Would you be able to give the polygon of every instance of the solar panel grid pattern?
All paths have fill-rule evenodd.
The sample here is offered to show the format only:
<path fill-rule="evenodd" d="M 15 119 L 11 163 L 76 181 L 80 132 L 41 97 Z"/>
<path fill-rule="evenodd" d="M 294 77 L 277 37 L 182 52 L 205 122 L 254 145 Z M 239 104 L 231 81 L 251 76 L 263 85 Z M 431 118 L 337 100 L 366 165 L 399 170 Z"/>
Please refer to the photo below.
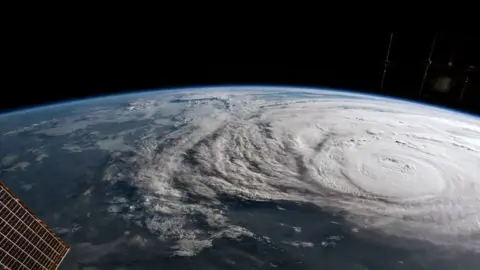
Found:
<path fill-rule="evenodd" d="M 48 270 L 57 268 L 70 248 L 60 240 L 43 222 L 33 215 L 23 203 L 15 197 L 1 181 L 0 183 L 0 264 L 7 269 L 43 269 Z"/>

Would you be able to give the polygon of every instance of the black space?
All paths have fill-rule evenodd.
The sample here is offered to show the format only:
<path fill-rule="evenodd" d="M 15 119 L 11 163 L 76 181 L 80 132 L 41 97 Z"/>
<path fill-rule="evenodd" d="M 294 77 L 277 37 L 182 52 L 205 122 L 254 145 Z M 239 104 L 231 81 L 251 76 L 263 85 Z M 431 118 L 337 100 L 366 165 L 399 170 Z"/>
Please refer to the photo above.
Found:
<path fill-rule="evenodd" d="M 75 39 L 64 37 L 60 43 L 32 41 L 23 45 L 18 53 L 11 55 L 14 59 L 6 75 L 7 79 L 4 86 L 4 96 L 0 101 L 0 111 L 8 111 L 42 104 L 108 94 L 175 87 L 191 86 L 247 84 L 309 86 L 351 90 L 395 96 L 437 104 L 469 112 L 480 113 L 480 98 L 479 59 L 480 37 L 463 33 L 426 31 L 410 32 L 395 32 L 383 90 L 380 86 L 390 35 L 390 31 L 362 32 L 352 32 L 332 33 L 318 33 L 313 39 L 277 40 L 258 41 L 245 39 L 211 42 L 200 39 L 178 42 L 166 41 L 148 45 L 140 42 L 133 46 L 96 39 Z M 437 32 L 437 40 L 422 96 L 419 91 L 432 41 Z M 442 93 L 431 89 L 434 81 L 440 77 L 450 77 L 452 82 L 448 92 Z M 467 75 L 469 79 L 462 101 L 459 97 Z M 475 71 L 464 71 L 473 64 Z M 447 66 L 450 59 L 453 63 L 451 67 Z"/>

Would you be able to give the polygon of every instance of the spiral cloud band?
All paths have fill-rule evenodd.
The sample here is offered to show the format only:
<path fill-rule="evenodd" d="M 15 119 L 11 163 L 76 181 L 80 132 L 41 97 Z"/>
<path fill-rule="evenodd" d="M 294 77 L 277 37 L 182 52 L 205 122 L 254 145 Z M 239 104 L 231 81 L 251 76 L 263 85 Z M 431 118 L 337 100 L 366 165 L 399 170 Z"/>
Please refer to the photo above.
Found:
<path fill-rule="evenodd" d="M 435 244 L 459 246 L 480 252 L 480 120 L 462 114 L 401 101 L 335 92 L 276 88 L 267 88 L 256 91 L 236 89 L 229 91 L 194 91 L 171 95 L 171 101 L 151 106 L 177 106 L 179 112 L 174 119 L 175 130 L 165 136 L 146 137 L 128 161 L 137 164 L 132 166 L 133 184 L 141 189 L 151 212 L 162 214 L 151 219 L 149 225 L 164 236 L 181 235 L 179 245 L 186 239 L 207 240 L 230 234 L 243 234 L 247 231 L 229 224 L 220 198 L 301 202 L 314 204 L 323 209 L 342 214 L 356 226 L 408 239 L 426 240 Z M 202 234 L 185 229 L 189 216 L 200 213 L 215 230 Z"/>

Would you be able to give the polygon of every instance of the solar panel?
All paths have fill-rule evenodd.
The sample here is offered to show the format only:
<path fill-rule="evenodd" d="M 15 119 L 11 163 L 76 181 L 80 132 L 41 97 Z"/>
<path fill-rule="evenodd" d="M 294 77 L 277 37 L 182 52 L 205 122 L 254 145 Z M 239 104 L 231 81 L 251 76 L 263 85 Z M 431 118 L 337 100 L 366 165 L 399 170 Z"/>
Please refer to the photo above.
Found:
<path fill-rule="evenodd" d="M 40 270 L 44 270 L 57 269 L 69 250 L 68 246 L 24 205 L 1 181 L 0 183 L 0 265 L 6 269 L 23 270 L 31 269 Z"/>

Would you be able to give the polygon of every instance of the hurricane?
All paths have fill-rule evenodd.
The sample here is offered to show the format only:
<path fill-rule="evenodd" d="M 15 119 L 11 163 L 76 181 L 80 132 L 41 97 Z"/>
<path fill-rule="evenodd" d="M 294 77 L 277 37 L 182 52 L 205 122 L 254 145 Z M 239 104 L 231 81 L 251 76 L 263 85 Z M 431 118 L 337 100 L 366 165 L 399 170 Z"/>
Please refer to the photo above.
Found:
<path fill-rule="evenodd" d="M 305 90 L 295 99 L 282 97 L 289 94 L 288 90 L 269 90 L 279 98 L 272 99 L 241 93 L 195 92 L 179 95 L 172 94 L 169 102 L 182 105 L 182 111 L 174 117 L 174 130 L 164 135 L 148 136 L 138 141 L 135 150 L 120 157 L 127 166 L 121 167 L 114 163 L 105 173 L 105 179 L 119 181 L 123 179 L 140 191 L 141 201 L 149 213 L 147 226 L 165 239 L 176 241 L 178 255 L 186 255 L 211 244 L 212 238 L 252 235 L 248 230 L 230 223 L 227 216 L 228 208 L 221 203 L 225 198 L 258 201 L 283 201 L 312 204 L 326 211 L 340 215 L 357 227 L 407 239 L 420 240 L 443 246 L 454 246 L 480 252 L 480 121 L 473 117 L 432 107 L 378 97 L 366 99 L 353 95 L 323 96 L 325 92 Z M 207 223 L 210 229 L 206 231 L 190 230 L 188 225 L 193 217 Z"/>

